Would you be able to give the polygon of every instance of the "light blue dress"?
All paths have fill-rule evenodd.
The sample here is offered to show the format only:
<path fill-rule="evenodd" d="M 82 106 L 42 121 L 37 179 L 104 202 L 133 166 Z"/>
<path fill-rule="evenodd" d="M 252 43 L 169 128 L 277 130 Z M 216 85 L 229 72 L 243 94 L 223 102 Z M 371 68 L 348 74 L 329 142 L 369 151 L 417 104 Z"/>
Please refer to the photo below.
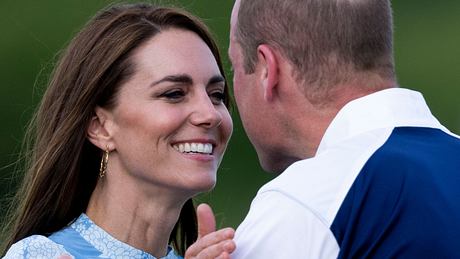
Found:
<path fill-rule="evenodd" d="M 126 259 L 136 258 L 149 259 L 155 259 L 155 257 L 145 252 L 135 248 L 116 239 L 99 227 L 84 214 L 81 214 L 79 218 L 73 223 L 48 237 L 40 235 L 34 235 L 23 239 L 12 245 L 3 259 L 33 258 L 42 259 L 68 259 L 72 258 L 79 259 L 101 258 Z M 179 259 L 183 257 L 177 255 L 173 249 L 169 246 L 167 255 L 162 259 Z"/>

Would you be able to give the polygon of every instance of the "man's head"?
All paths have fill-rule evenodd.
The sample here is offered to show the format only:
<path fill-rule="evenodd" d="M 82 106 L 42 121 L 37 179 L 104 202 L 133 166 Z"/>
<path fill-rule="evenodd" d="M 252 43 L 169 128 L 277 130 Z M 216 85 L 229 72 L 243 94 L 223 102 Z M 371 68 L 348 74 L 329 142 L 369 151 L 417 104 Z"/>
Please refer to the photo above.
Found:
<path fill-rule="evenodd" d="M 331 111 L 325 113 L 324 106 L 338 110 L 348 101 L 368 93 L 392 86 L 395 80 L 392 49 L 392 22 L 390 0 L 236 0 L 232 14 L 229 52 L 234 68 L 234 91 L 239 110 L 246 130 L 259 155 L 259 160 L 263 157 L 276 157 L 275 150 L 280 147 L 281 140 L 276 141 L 276 127 L 294 132 L 303 130 L 297 125 L 291 125 L 292 118 L 282 123 L 277 123 L 293 114 L 302 114 L 303 120 L 309 119 L 310 124 L 323 123 L 312 134 L 317 134 L 313 138 L 312 150 L 314 150 L 335 113 Z M 298 95 L 302 96 L 313 108 L 312 112 L 300 112 L 294 105 L 295 101 L 291 100 L 292 105 L 277 110 L 267 97 L 272 97 L 271 93 L 275 93 L 275 99 L 281 91 L 279 86 L 288 83 L 297 90 Z M 262 86 L 263 91 L 257 92 L 258 85 Z M 284 110 L 284 115 L 276 112 Z M 276 75 L 270 77 L 270 71 Z M 298 145 L 304 145 L 300 139 Z M 272 91 L 266 91 L 268 86 Z M 307 157 L 313 154 L 303 154 Z M 274 153 L 268 156 L 268 152 Z"/>

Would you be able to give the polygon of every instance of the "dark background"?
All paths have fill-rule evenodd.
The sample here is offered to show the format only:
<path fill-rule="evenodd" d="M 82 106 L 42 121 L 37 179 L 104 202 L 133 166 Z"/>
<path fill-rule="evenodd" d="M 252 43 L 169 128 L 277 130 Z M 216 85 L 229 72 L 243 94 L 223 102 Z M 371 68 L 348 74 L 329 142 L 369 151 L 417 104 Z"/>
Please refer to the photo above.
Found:
<path fill-rule="evenodd" d="M 26 125 L 39 100 L 54 62 L 54 57 L 59 50 L 63 49 L 76 32 L 100 9 L 113 2 L 100 0 L 0 0 L 0 190 L 0 218 L 4 213 L 2 209 L 15 186 L 12 175 L 20 175 L 13 164 L 16 160 Z M 398 78 L 401 86 L 422 91 L 433 112 L 441 122 L 455 133 L 460 133 L 460 1 L 452 0 L 436 1 L 420 0 L 418 1 L 393 1 L 395 24 L 395 54 Z M 213 192 L 199 196 L 198 202 L 209 202 L 218 216 L 218 226 L 237 226 L 243 219 L 258 188 L 273 177 L 261 170 L 255 153 L 244 132 L 236 110 L 233 111 L 234 133 L 219 173 L 217 186 Z M 233 0 L 203 0 L 187 1 L 174 2 L 204 19 L 213 31 L 220 45 L 226 67 L 227 75 L 231 82 L 231 76 L 227 55 L 229 20 Z"/>

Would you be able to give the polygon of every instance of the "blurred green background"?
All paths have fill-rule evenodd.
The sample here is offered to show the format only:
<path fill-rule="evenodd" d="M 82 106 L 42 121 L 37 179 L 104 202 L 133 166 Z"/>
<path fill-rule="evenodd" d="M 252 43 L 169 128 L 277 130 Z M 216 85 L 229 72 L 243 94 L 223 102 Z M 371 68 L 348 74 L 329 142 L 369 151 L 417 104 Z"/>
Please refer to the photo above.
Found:
<path fill-rule="evenodd" d="M 65 47 L 72 37 L 96 11 L 113 2 L 101 0 L 0 0 L 0 187 L 0 215 L 4 214 L 3 208 L 9 195 L 16 185 L 12 176 L 15 170 L 12 163 L 16 161 L 25 127 L 41 96 L 56 53 Z M 455 133 L 460 134 L 460 1 L 456 0 L 433 1 L 421 0 L 417 1 L 393 1 L 395 24 L 395 54 L 398 78 L 401 86 L 422 91 L 433 112 L 441 122 Z M 218 184 L 213 192 L 199 196 L 198 202 L 208 202 L 213 206 L 220 227 L 227 226 L 236 227 L 243 219 L 258 188 L 273 177 L 260 169 L 255 152 L 244 133 L 236 109 L 233 113 L 235 127 L 233 136 L 219 173 Z M 229 20 L 233 0 L 160 1 L 174 3 L 187 9 L 204 19 L 216 36 L 221 48 L 230 81 L 231 77 L 227 55 Z"/>

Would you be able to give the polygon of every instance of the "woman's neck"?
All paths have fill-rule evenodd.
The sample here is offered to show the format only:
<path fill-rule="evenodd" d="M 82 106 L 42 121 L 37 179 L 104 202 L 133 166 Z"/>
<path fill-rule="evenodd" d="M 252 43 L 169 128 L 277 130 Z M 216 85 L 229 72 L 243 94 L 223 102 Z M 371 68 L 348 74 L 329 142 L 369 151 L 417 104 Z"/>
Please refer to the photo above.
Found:
<path fill-rule="evenodd" d="M 149 253 L 158 258 L 166 255 L 170 235 L 175 225 L 178 220 L 181 209 L 187 199 L 180 200 L 171 198 L 159 191 L 155 193 L 149 187 L 149 193 L 144 192 L 142 187 L 132 181 L 125 181 L 122 179 L 114 180 L 118 177 L 106 177 L 100 179 L 90 199 L 86 213 L 91 220 L 115 238 L 136 248 Z"/>

